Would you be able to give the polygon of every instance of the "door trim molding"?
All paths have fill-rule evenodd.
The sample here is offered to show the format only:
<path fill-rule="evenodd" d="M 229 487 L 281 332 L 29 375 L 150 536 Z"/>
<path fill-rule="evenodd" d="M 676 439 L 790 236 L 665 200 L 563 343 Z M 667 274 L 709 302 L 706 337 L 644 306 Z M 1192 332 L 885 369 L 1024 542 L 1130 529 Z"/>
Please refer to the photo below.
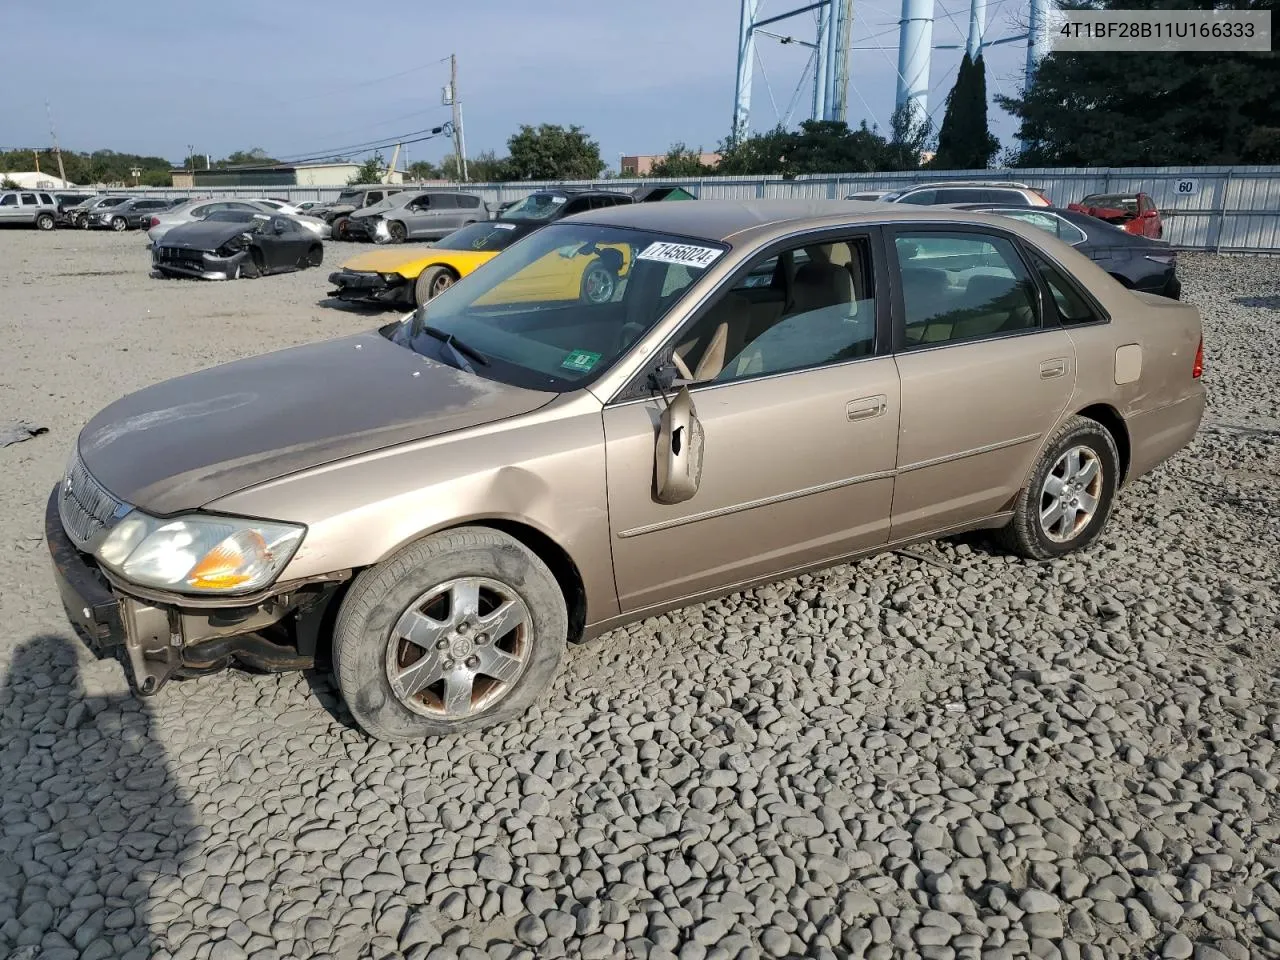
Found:
<path fill-rule="evenodd" d="M 901 474 L 946 463 L 1011 447 L 1034 441 L 1045 435 L 1041 433 L 1035 433 L 1008 440 L 994 443 L 956 453 L 921 461 L 898 468 L 894 473 Z"/>
<path fill-rule="evenodd" d="M 866 482 L 894 477 L 896 470 L 886 470 L 843 479 L 768 497 L 662 521 L 622 531 L 616 535 L 620 539 L 635 537 L 705 520 L 712 519 L 822 493 Z"/>

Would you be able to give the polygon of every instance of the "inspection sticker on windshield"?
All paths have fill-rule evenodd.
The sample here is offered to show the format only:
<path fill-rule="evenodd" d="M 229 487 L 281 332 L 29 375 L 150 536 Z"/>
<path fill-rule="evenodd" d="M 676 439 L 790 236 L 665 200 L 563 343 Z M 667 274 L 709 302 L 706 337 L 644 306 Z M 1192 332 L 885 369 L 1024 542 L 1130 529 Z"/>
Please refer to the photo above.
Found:
<path fill-rule="evenodd" d="M 637 259 L 684 265 L 697 270 L 710 266 L 724 251 L 714 248 L 665 242 L 653 242 L 638 255 Z"/>
<path fill-rule="evenodd" d="M 581 373 L 589 372 L 601 358 L 601 354 L 582 350 L 572 350 L 565 358 L 560 365 L 562 368 Z"/>

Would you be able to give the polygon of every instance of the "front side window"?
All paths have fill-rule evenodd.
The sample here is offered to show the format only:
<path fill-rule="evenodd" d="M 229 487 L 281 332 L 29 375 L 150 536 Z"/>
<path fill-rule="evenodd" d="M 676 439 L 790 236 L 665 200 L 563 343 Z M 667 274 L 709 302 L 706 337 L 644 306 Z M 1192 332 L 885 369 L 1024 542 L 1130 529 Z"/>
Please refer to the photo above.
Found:
<path fill-rule="evenodd" d="M 749 295 L 752 289 L 737 282 L 678 336 L 672 359 L 682 377 L 695 382 L 726 382 L 799 370 L 869 356 L 875 351 L 875 289 L 869 242 L 865 236 L 836 242 L 812 243 L 782 252 L 748 269 L 747 278 L 772 266 L 774 281 L 782 287 L 783 296 L 770 298 Z"/>
<path fill-rule="evenodd" d="M 898 202 L 925 205 L 934 204 L 937 190 L 921 190 L 914 192 L 905 194 L 898 199 Z"/>
<path fill-rule="evenodd" d="M 724 254 L 725 246 L 710 241 L 685 239 L 646 231 L 584 224 L 558 223 L 531 232 L 505 252 L 438 295 L 390 333 L 393 342 L 452 365 L 470 367 L 477 375 L 534 389 L 561 392 L 585 386 L 611 367 L 683 297 L 692 285 Z"/>
<path fill-rule="evenodd" d="M 936 346 L 1029 331 L 1040 326 L 1034 282 L 1010 240 L 1004 238 L 973 233 L 905 232 L 896 233 L 895 244 L 904 308 L 899 330 L 906 349 Z"/>

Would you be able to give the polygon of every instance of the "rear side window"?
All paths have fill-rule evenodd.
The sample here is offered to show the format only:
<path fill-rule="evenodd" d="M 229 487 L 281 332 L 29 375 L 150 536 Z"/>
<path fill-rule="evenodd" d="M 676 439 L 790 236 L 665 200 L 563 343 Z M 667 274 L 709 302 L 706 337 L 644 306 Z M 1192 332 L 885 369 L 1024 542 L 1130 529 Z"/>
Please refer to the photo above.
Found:
<path fill-rule="evenodd" d="M 31 193 L 23 193 L 21 196 L 22 205 L 37 205 L 37 200 L 35 194 Z"/>
<path fill-rule="evenodd" d="M 18 203 L 17 195 L 13 194 L 6 194 L 0 197 L 0 206 L 16 206 Z"/>
<path fill-rule="evenodd" d="M 1060 322 L 1065 326 L 1070 326 L 1098 322 L 1103 319 L 1057 268 L 1037 253 L 1032 252 L 1030 256 L 1045 285 L 1050 292 Z"/>
<path fill-rule="evenodd" d="M 478 197 L 471 195 L 458 195 L 457 199 L 459 207 L 467 209 L 480 207 L 480 200 Z"/>
<path fill-rule="evenodd" d="M 451 194 L 438 194 L 433 197 L 433 206 L 439 209 L 457 209 L 456 197 Z"/>
<path fill-rule="evenodd" d="M 1021 191 L 1002 189 L 989 189 L 982 192 L 986 195 L 982 202 L 991 202 L 1024 207 L 1030 206 L 1028 199 Z"/>
<path fill-rule="evenodd" d="M 53 205 L 54 203 L 53 198 L 48 194 L 41 193 L 40 198 L 41 202 L 46 205 Z"/>
<path fill-rule="evenodd" d="M 989 191 L 975 188 L 948 188 L 937 190 L 933 202 L 939 204 L 962 203 L 975 203 L 988 202 Z"/>
<path fill-rule="evenodd" d="M 908 232 L 896 234 L 895 243 L 904 308 L 900 332 L 906 349 L 930 347 L 1027 332 L 1040 326 L 1036 286 L 1012 243 L 1005 238 L 974 233 Z"/>
<path fill-rule="evenodd" d="M 934 190 L 922 190 L 902 196 L 898 202 L 924 205 L 933 204 L 938 191 Z"/>
<path fill-rule="evenodd" d="M 999 212 L 1004 216 L 1030 224 L 1071 245 L 1077 244 L 1087 239 L 1086 234 L 1076 226 L 1056 215 L 1029 208 L 1016 211 L 1005 210 Z"/>

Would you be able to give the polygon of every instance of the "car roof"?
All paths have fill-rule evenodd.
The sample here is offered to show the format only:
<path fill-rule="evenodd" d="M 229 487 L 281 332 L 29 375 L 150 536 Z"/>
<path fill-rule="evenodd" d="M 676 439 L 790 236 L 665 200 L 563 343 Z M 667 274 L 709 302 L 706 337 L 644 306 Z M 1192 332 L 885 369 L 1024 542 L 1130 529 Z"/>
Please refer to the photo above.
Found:
<path fill-rule="evenodd" d="M 843 200 L 745 199 L 715 199 L 675 203 L 646 203 L 622 205 L 578 214 L 558 222 L 582 222 L 653 231 L 722 242 L 744 234 L 766 233 L 788 225 L 821 227 L 827 225 L 885 222 L 912 222 L 1001 223 L 994 217 L 944 206 L 915 207 L 901 204 L 864 201 L 855 206 Z"/>

